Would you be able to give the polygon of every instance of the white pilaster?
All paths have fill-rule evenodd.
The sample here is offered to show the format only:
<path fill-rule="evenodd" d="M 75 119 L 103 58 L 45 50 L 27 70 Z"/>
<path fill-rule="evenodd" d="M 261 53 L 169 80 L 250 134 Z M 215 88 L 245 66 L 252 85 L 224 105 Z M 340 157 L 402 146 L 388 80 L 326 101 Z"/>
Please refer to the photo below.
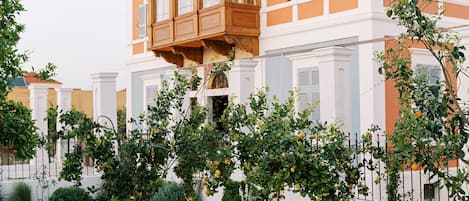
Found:
<path fill-rule="evenodd" d="M 42 137 L 47 136 L 48 132 L 48 126 L 46 118 L 47 118 L 47 104 L 48 90 L 50 86 L 49 84 L 42 84 L 34 83 L 29 85 L 30 97 L 30 106 L 32 118 L 35 122 L 37 129 L 38 134 Z M 30 160 L 30 165 L 35 165 L 42 168 L 45 162 L 46 164 L 48 154 L 46 150 L 42 148 L 38 148 L 36 153 L 36 157 L 32 160 Z"/>
<path fill-rule="evenodd" d="M 250 95 L 255 92 L 255 69 L 258 62 L 250 59 L 239 59 L 234 61 L 234 63 L 229 73 L 229 90 L 230 96 L 234 97 L 234 103 L 246 103 L 248 100 Z"/>
<path fill-rule="evenodd" d="M 341 47 L 328 47 L 319 49 L 313 51 L 317 59 L 319 72 L 320 105 L 320 117 L 322 121 L 334 122 L 336 123 L 343 124 L 342 128 L 347 132 L 351 130 L 351 117 L 350 113 L 351 109 L 350 100 L 349 64 L 352 51 L 349 49 Z"/>
<path fill-rule="evenodd" d="M 108 127 L 112 128 L 112 124 L 116 130 L 117 128 L 117 114 L 116 91 L 116 78 L 119 73 L 95 73 L 91 75 L 92 80 L 93 94 L 93 116 L 94 120 L 103 125 L 107 125 Z M 108 118 L 102 118 L 106 116 Z"/>
<path fill-rule="evenodd" d="M 48 90 L 50 85 L 46 84 L 32 84 L 28 87 L 30 91 L 30 104 L 31 112 L 33 120 L 35 120 L 36 126 L 38 129 L 38 133 L 41 135 L 47 135 L 47 102 Z"/>
<path fill-rule="evenodd" d="M 60 123 L 60 114 L 64 113 L 71 110 L 72 108 L 72 89 L 68 88 L 64 88 L 58 87 L 60 88 L 55 88 L 57 95 L 58 116 L 57 117 L 57 129 L 58 131 L 62 129 L 62 125 Z M 57 161 L 61 161 L 62 160 L 58 160 L 62 158 L 69 148 L 68 147 L 68 140 L 64 139 L 60 139 L 57 141 L 56 150 L 56 155 Z"/>
<path fill-rule="evenodd" d="M 201 78 L 201 83 L 197 90 L 198 91 L 197 96 L 197 100 L 199 105 L 205 106 L 207 103 L 207 99 L 205 93 L 206 90 L 205 89 L 201 89 L 201 87 L 203 88 L 206 86 L 202 84 L 205 83 L 206 83 L 207 79 L 206 74 L 207 68 L 204 66 L 201 66 L 197 67 L 197 76 Z"/>

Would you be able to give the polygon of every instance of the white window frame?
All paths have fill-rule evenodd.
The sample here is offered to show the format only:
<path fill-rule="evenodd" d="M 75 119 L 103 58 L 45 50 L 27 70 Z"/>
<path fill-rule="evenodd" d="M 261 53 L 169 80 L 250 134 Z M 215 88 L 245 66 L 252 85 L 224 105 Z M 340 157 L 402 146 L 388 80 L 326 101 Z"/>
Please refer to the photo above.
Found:
<path fill-rule="evenodd" d="M 412 68 L 414 71 L 418 68 L 422 66 L 424 67 L 427 66 L 433 66 L 431 67 L 437 66 L 439 67 L 438 61 L 433 56 L 427 49 L 411 48 L 410 47 L 411 59 L 411 64 Z M 437 143 L 432 139 L 427 139 L 428 141 L 431 145 L 435 145 Z M 440 68 L 440 81 L 444 79 L 443 71 Z"/>
<path fill-rule="evenodd" d="M 425 49 L 411 48 L 410 47 L 411 58 L 411 62 L 412 68 L 414 71 L 418 68 L 428 66 L 435 67 L 439 67 L 438 61 L 433 57 L 429 51 Z M 444 76 L 442 71 L 440 68 L 440 81 L 443 80 Z"/>
<path fill-rule="evenodd" d="M 309 67 L 305 67 L 297 68 L 295 71 L 295 80 L 293 80 L 297 89 L 299 94 L 298 95 L 299 99 L 295 105 L 295 108 L 297 112 L 301 112 L 300 110 L 305 108 L 300 108 L 300 101 L 304 101 L 302 96 L 304 94 L 318 94 L 317 100 L 315 101 L 311 100 L 307 100 L 307 104 L 316 104 L 316 102 L 320 100 L 320 85 L 319 78 L 320 74 L 318 66 L 313 66 Z M 310 85 L 301 85 L 300 82 L 300 73 L 305 72 L 312 72 L 315 71 L 318 73 L 317 82 L 314 86 L 312 82 Z M 314 112 L 311 115 L 311 119 L 314 120 L 320 120 L 320 108 L 319 104 L 314 108 Z M 317 116 L 317 119 L 312 117 Z"/>
<path fill-rule="evenodd" d="M 145 38 L 147 35 L 147 4 L 140 4 L 137 9 L 137 28 L 138 38 Z"/>
<path fill-rule="evenodd" d="M 161 84 L 161 75 L 159 74 L 155 74 L 157 75 L 149 75 L 143 76 L 141 77 L 143 81 L 143 101 L 144 111 L 148 110 L 147 109 L 147 106 L 151 104 L 151 103 L 148 102 L 147 97 L 147 89 L 150 87 L 157 87 L 157 91 L 155 93 L 156 93 L 160 90 Z M 153 94 L 155 95 L 157 94 Z"/>
<path fill-rule="evenodd" d="M 169 19 L 170 7 L 170 0 L 155 0 L 156 14 L 156 22 L 159 22 L 164 21 Z"/>

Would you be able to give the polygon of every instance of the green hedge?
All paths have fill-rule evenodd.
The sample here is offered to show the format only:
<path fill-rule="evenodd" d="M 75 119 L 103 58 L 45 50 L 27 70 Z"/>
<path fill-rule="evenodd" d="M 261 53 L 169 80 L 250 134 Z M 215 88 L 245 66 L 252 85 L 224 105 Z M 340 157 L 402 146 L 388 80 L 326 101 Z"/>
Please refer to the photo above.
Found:
<path fill-rule="evenodd" d="M 222 201 L 241 201 L 242 199 L 240 194 L 241 182 L 233 181 L 227 181 L 225 185 L 224 192 L 222 199 Z"/>
<path fill-rule="evenodd" d="M 49 199 L 49 201 L 92 201 L 92 199 L 89 193 L 85 190 L 81 188 L 77 187 L 67 187 L 65 188 L 60 188 L 55 191 Z"/>
<path fill-rule="evenodd" d="M 14 188 L 8 199 L 8 201 L 30 201 L 32 200 L 31 195 L 31 188 L 26 183 L 20 182 L 21 183 L 17 183 Z"/>

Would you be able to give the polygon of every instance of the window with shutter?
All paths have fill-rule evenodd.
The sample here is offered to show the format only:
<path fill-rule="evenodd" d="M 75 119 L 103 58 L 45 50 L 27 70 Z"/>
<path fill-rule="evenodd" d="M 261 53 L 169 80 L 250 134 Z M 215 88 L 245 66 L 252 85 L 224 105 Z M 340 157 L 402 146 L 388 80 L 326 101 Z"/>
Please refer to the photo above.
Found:
<path fill-rule="evenodd" d="M 424 65 L 417 65 L 415 69 L 415 72 L 417 76 L 423 76 L 426 78 L 429 85 L 433 85 L 437 84 L 438 81 L 441 80 L 441 69 L 438 67 L 440 66 Z"/>
<path fill-rule="evenodd" d="M 137 21 L 138 37 L 141 38 L 146 37 L 146 19 L 147 15 L 146 13 L 147 9 L 146 4 L 143 4 L 138 6 L 138 16 Z"/>
<path fill-rule="evenodd" d="M 320 109 L 318 104 L 319 102 L 319 73 L 317 68 L 304 68 L 299 70 L 298 71 L 298 88 L 300 93 L 297 107 L 298 111 L 302 111 L 308 108 L 309 105 L 315 105 L 313 114 L 311 116 L 312 120 L 320 120 Z"/>
<path fill-rule="evenodd" d="M 145 106 L 153 106 L 155 104 L 155 100 L 154 100 L 159 89 L 158 85 L 149 85 L 151 86 L 147 86 L 145 90 L 146 90 L 145 97 Z"/>
<path fill-rule="evenodd" d="M 193 10 L 193 0 L 178 0 L 178 15 L 181 15 L 192 12 Z"/>
<path fill-rule="evenodd" d="M 156 20 L 157 22 L 167 20 L 169 19 L 169 0 L 157 0 L 156 3 Z"/>

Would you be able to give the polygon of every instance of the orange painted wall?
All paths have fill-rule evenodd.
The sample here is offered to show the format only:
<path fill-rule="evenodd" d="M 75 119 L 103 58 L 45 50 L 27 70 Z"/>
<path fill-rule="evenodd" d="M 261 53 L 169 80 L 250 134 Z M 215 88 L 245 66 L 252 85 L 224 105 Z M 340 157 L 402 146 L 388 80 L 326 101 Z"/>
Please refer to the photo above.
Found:
<path fill-rule="evenodd" d="M 298 5 L 298 19 L 300 20 L 314 17 L 321 16 L 324 14 L 324 0 L 313 0 Z"/>
<path fill-rule="evenodd" d="M 267 6 L 271 6 L 276 5 L 282 3 L 288 2 L 290 0 L 267 0 Z"/>
<path fill-rule="evenodd" d="M 291 6 L 289 7 L 283 8 L 267 12 L 267 26 L 271 26 L 280 24 L 287 23 L 292 21 L 292 8 Z"/>
<path fill-rule="evenodd" d="M 20 102 L 25 106 L 28 108 L 30 108 L 30 102 L 29 97 L 30 93 L 28 88 L 22 87 L 16 87 L 7 95 L 7 99 L 10 100 L 12 100 L 16 102 Z"/>
<path fill-rule="evenodd" d="M 469 19 L 469 6 L 460 5 L 452 3 L 444 2 L 443 4 L 444 14 L 445 16 L 459 18 L 465 19 Z"/>
<path fill-rule="evenodd" d="M 134 40 L 138 39 L 137 18 L 138 6 L 141 4 L 143 4 L 143 0 L 132 0 L 132 32 L 132 36 L 133 40 Z"/>
<path fill-rule="evenodd" d="M 330 0 L 329 5 L 329 12 L 331 13 L 335 13 L 353 9 L 358 8 L 358 0 Z"/>
<path fill-rule="evenodd" d="M 116 94 L 116 98 L 117 98 L 116 102 L 117 106 L 117 109 L 121 109 L 125 110 L 126 106 L 126 89 L 125 89 L 118 91 Z"/>
<path fill-rule="evenodd" d="M 395 123 L 399 121 L 400 116 L 399 111 L 400 106 L 398 102 L 399 94 L 398 90 L 395 86 L 396 82 L 390 79 L 385 80 L 385 107 L 386 115 L 385 113 L 386 122 L 385 120 L 386 130 L 387 135 L 392 134 L 395 128 Z M 425 49 L 425 46 L 421 43 L 412 42 L 411 40 L 407 40 L 406 43 L 408 47 L 412 48 Z M 397 48 L 398 42 L 397 40 L 390 40 L 385 42 L 385 49 L 387 50 L 391 48 Z M 451 67 L 446 71 L 448 71 L 450 76 L 450 82 L 457 88 L 456 76 L 453 72 Z M 454 167 L 458 166 L 458 160 L 452 160 L 447 162 L 449 167 Z M 411 56 L 409 51 L 404 51 L 401 56 L 409 58 Z M 392 144 L 388 143 L 388 147 L 392 147 Z"/>
<path fill-rule="evenodd" d="M 144 53 L 144 44 L 142 41 L 141 43 L 133 44 L 133 52 L 134 56 L 135 54 L 139 54 Z"/>

